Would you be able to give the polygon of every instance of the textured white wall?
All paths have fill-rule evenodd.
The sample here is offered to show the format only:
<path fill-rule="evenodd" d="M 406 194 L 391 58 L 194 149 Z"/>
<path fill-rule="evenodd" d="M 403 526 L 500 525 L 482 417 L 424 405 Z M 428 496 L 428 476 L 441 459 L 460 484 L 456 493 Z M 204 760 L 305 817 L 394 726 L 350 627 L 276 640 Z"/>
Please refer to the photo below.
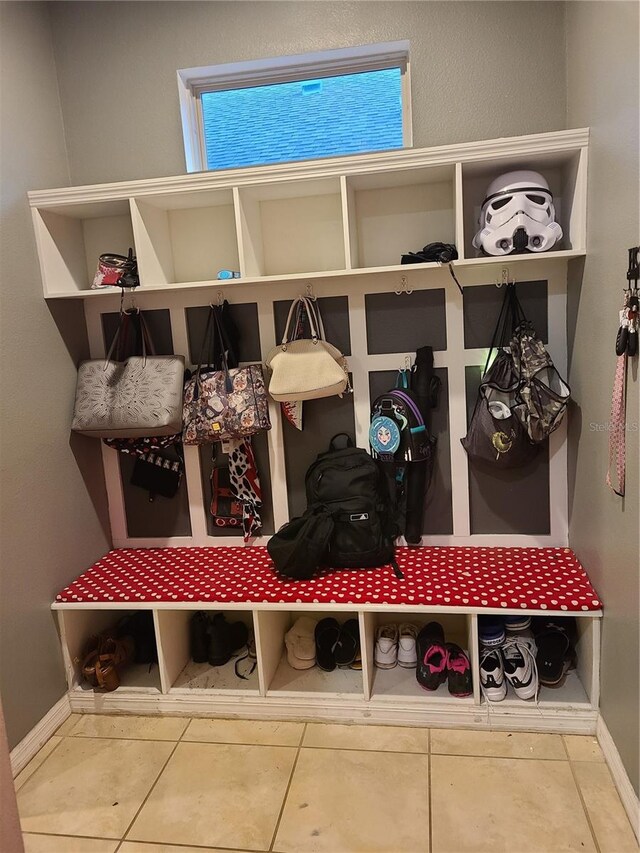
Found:
<path fill-rule="evenodd" d="M 68 184 L 68 173 L 47 3 L 0 3 L 0 261 L 0 383 L 2 404 L 0 418 L 0 514 L 1 520 L 0 687 L 11 748 L 41 719 L 66 691 L 58 639 L 50 604 L 57 591 L 108 549 L 108 535 L 97 520 L 96 508 L 105 516 L 106 498 L 97 444 L 88 439 L 70 442 L 69 425 L 76 375 L 75 360 L 86 346 L 82 305 L 69 305 L 49 310 L 44 300 L 26 191 Z"/>
<path fill-rule="evenodd" d="M 72 181 L 76 184 L 154 177 L 185 172 L 175 70 L 181 68 L 308 52 L 353 45 L 407 39 L 411 41 L 414 146 L 420 147 L 565 128 L 566 117 L 563 3 L 549 2 L 308 2 L 58 2 L 51 4 L 57 67 Z"/>
<path fill-rule="evenodd" d="M 639 483 L 640 467 L 638 449 L 640 413 L 637 358 L 630 371 L 627 402 L 628 424 L 636 427 L 627 435 L 627 489 L 624 501 L 612 493 L 604 483 L 608 459 L 608 432 L 593 430 L 591 424 L 608 424 L 616 358 L 614 347 L 627 264 L 627 249 L 640 243 L 639 105 L 640 101 L 638 40 L 640 7 L 634 2 L 580 2 L 567 5 L 568 125 L 592 128 L 588 205 L 588 250 L 582 282 L 575 281 L 570 292 L 569 339 L 573 341 L 569 381 L 579 409 L 573 408 L 570 427 L 571 470 L 570 543 L 589 570 L 590 576 L 604 602 L 601 711 L 638 793 L 639 649 Z"/>

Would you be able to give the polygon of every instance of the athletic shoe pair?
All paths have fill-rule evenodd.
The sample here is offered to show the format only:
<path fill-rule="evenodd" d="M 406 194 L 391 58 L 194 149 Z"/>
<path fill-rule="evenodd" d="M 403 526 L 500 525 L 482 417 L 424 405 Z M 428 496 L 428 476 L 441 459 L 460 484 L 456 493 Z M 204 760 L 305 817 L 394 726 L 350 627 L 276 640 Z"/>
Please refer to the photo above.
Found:
<path fill-rule="evenodd" d="M 538 691 L 538 678 L 535 654 L 535 642 L 532 637 L 508 633 L 500 647 L 481 647 L 480 656 L 480 679 L 482 691 L 487 699 L 495 702 L 505 700 L 509 683 L 512 687 L 517 697 L 524 700 L 534 698 Z"/>
<path fill-rule="evenodd" d="M 427 690 L 434 691 L 447 680 L 449 693 L 457 697 L 464 697 L 473 694 L 470 660 L 461 647 L 453 643 L 445 643 L 443 628 L 438 622 L 430 622 L 421 629 L 416 638 L 417 663 L 416 676 L 419 685 Z"/>
<path fill-rule="evenodd" d="M 416 639 L 418 631 L 415 625 L 408 623 L 401 623 L 400 625 L 390 624 L 379 627 L 376 632 L 374 659 L 375 666 L 382 669 L 391 669 L 398 665 L 405 668 L 415 668 L 417 663 L 416 644 Z"/>

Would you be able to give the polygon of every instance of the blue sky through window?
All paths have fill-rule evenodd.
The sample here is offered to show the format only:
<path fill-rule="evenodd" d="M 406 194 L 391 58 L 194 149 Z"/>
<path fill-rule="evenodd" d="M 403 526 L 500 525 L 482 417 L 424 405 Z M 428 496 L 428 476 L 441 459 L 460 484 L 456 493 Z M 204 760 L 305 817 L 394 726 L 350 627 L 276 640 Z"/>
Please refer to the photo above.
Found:
<path fill-rule="evenodd" d="M 388 69 L 307 80 L 204 93 L 201 97 L 208 169 L 219 169 L 291 161 L 399 148 L 403 148 L 401 73 L 399 68 Z"/>

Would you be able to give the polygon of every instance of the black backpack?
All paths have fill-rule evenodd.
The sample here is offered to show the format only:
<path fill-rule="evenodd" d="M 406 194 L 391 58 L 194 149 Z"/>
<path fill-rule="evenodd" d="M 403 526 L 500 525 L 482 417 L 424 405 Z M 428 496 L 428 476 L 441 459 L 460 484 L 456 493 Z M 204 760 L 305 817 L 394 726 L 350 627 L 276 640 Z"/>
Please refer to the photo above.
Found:
<path fill-rule="evenodd" d="M 350 437 L 340 433 L 331 440 L 329 450 L 320 454 L 307 471 L 305 482 L 308 508 L 302 518 L 293 519 L 272 537 L 267 546 L 277 570 L 282 574 L 300 579 L 311 577 L 320 567 L 365 569 L 391 564 L 397 577 L 403 577 L 394 559 L 394 542 L 397 532 L 387 494 L 385 480 L 377 464 L 365 450 L 354 447 Z M 319 534 L 323 539 L 319 548 Z"/>

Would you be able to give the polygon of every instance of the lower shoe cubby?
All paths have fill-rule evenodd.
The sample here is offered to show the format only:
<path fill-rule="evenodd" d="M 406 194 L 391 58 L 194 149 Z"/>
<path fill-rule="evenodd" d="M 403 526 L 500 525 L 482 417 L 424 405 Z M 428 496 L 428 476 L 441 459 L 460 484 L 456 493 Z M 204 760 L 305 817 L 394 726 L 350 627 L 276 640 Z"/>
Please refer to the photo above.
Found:
<path fill-rule="evenodd" d="M 62 610 L 58 611 L 59 627 L 69 690 L 76 692 L 94 692 L 106 695 L 106 690 L 94 687 L 82 674 L 83 662 L 91 648 L 96 648 L 96 642 L 91 638 L 112 636 L 121 638 L 132 636 L 133 644 L 124 640 L 124 646 L 132 651 L 126 662 L 117 667 L 119 685 L 113 693 L 129 692 L 160 693 L 162 688 L 159 664 L 157 658 L 157 649 L 152 610 L 133 610 L 83 609 Z M 141 659 L 146 662 L 135 662 Z"/>
<path fill-rule="evenodd" d="M 600 619 L 583 616 L 575 617 L 576 636 L 575 641 L 575 650 L 576 664 L 570 668 L 557 686 L 546 686 L 540 682 L 537 697 L 526 699 L 519 698 L 507 678 L 507 697 L 501 701 L 489 701 L 483 693 L 480 701 L 485 708 L 498 712 L 503 709 L 508 713 L 513 709 L 529 707 L 539 711 L 554 711 L 591 710 L 598 707 L 599 699 L 599 669 Z M 476 681 L 480 681 L 479 666 L 482 659 L 482 644 L 479 640 L 479 649 L 478 664 L 476 668 Z M 555 622 L 569 617 L 565 616 L 550 615 L 550 619 Z M 540 660 L 536 662 L 536 674 Z"/>
<path fill-rule="evenodd" d="M 423 612 L 362 612 L 361 616 L 365 640 L 363 651 L 367 689 L 364 694 L 374 702 L 387 703 L 402 702 L 428 703 L 434 701 L 472 704 L 479 699 L 479 687 L 474 665 L 474 633 L 476 629 L 473 617 L 463 614 L 431 614 Z M 400 630 L 402 625 L 413 625 L 418 633 L 430 622 L 438 622 L 443 628 L 445 643 L 456 643 L 470 658 L 472 687 L 469 696 L 452 696 L 447 679 L 435 690 L 426 690 L 417 680 L 415 666 L 410 667 L 397 664 L 393 667 L 385 668 L 376 665 L 376 642 L 379 631 L 387 626 L 394 626 Z M 389 663 L 388 656 L 384 662 Z"/>
<path fill-rule="evenodd" d="M 294 697 L 307 696 L 357 697 L 362 699 L 363 691 L 362 670 L 349 667 L 337 667 L 331 671 L 322 670 L 316 663 L 303 669 L 292 666 L 287 653 L 286 635 L 301 617 L 312 620 L 316 624 L 326 618 L 334 618 L 341 627 L 349 620 L 356 620 L 358 641 L 361 642 L 360 627 L 357 612 L 290 611 L 276 610 L 256 611 L 256 626 L 258 653 L 261 661 L 264 688 L 267 696 Z M 301 653 L 305 657 L 310 653 L 302 650 L 307 645 L 302 642 Z"/>
<path fill-rule="evenodd" d="M 197 693 L 259 695 L 259 684 L 257 660 L 254 656 L 255 646 L 254 615 L 251 610 L 178 610 L 160 609 L 155 612 L 158 641 L 161 652 L 161 674 L 163 691 L 172 694 L 192 694 Z M 209 660 L 202 662 L 192 660 L 192 620 L 198 623 L 199 644 L 208 652 Z M 220 653 L 226 649 L 229 656 L 225 663 L 220 662 Z M 229 647 L 228 636 L 240 638 Z M 248 642 L 240 646 L 240 640 L 246 636 Z M 241 622 L 247 630 L 235 627 Z M 226 624 L 220 629 L 220 621 Z"/>

